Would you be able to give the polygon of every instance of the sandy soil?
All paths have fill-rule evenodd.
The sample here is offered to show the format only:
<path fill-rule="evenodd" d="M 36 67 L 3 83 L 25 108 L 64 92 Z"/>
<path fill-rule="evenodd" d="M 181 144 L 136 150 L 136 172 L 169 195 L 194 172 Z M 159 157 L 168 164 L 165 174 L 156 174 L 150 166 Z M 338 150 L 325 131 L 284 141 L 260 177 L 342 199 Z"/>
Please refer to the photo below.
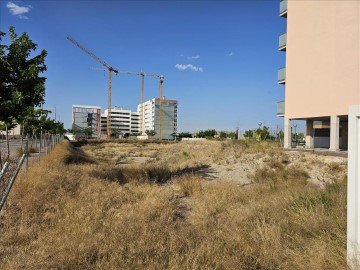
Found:
<path fill-rule="evenodd" d="M 249 148 L 242 153 L 239 149 L 223 142 L 206 141 L 204 142 L 182 142 L 175 144 L 164 145 L 152 144 L 140 145 L 142 144 L 119 144 L 111 143 L 98 146 L 90 146 L 82 147 L 85 152 L 93 157 L 97 160 L 102 160 L 105 162 L 112 162 L 120 166 L 127 166 L 135 163 L 174 164 L 177 166 L 191 166 L 195 164 L 204 164 L 200 169 L 196 169 L 196 173 L 200 175 L 207 181 L 230 181 L 235 182 L 240 185 L 247 185 L 252 183 L 251 175 L 259 168 L 275 169 L 270 167 L 272 162 L 278 162 L 284 166 L 295 166 L 303 169 L 308 173 L 310 182 L 316 185 L 322 186 L 346 175 L 347 161 L 346 157 L 333 156 L 315 152 L 303 151 L 296 150 L 292 151 L 285 151 L 279 148 L 265 149 L 263 148 L 258 151 L 254 151 Z"/>
<path fill-rule="evenodd" d="M 322 186 L 327 183 L 331 182 L 340 176 L 346 176 L 347 158 L 345 157 L 329 156 L 320 155 L 315 153 L 292 151 L 287 151 L 286 166 L 294 166 L 305 169 L 309 175 L 309 181 L 316 185 Z M 234 163 L 224 165 L 215 163 L 211 163 L 209 168 L 207 168 L 199 172 L 206 180 L 213 180 L 220 179 L 226 181 L 234 181 L 241 185 L 245 185 L 253 183 L 250 176 L 256 169 L 267 165 L 267 160 L 272 157 L 267 155 L 258 159 L 258 155 L 249 154 L 239 161 L 235 161 Z M 331 169 L 333 166 L 336 171 L 336 175 Z"/>

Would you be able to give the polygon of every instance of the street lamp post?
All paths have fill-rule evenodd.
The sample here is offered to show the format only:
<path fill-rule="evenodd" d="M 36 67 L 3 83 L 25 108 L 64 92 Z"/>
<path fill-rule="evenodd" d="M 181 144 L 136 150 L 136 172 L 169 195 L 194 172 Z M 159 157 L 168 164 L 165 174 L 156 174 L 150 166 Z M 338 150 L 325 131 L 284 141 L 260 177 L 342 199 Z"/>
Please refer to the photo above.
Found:
<path fill-rule="evenodd" d="M 260 122 L 258 123 L 259 129 L 259 141 L 261 141 L 261 129 L 262 123 Z"/>

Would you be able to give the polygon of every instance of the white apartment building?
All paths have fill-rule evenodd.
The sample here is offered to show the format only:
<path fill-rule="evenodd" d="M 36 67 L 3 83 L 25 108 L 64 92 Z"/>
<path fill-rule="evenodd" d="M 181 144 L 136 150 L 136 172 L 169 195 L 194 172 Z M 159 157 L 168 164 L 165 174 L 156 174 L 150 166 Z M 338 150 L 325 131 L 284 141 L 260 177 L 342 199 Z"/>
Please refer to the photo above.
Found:
<path fill-rule="evenodd" d="M 161 116 L 160 115 L 160 99 L 155 98 L 142 103 L 144 104 L 139 104 L 137 109 L 138 113 L 142 119 L 140 129 L 142 134 L 145 134 L 145 130 L 154 130 L 156 133 L 154 137 L 159 139 L 160 131 L 160 118 L 162 118 L 162 139 L 170 140 L 174 139 L 173 134 L 177 132 L 177 107 L 178 103 L 177 100 L 162 99 L 162 112 Z"/>
<path fill-rule="evenodd" d="M 116 129 L 121 131 L 124 136 L 129 135 L 135 133 L 139 133 L 140 131 L 140 122 L 139 113 L 137 112 L 131 112 L 131 110 L 124 109 L 123 107 L 118 107 L 116 106 L 115 108 L 111 109 L 111 129 Z M 107 108 L 101 116 L 101 133 L 103 134 L 107 134 L 107 123 L 108 111 Z"/>

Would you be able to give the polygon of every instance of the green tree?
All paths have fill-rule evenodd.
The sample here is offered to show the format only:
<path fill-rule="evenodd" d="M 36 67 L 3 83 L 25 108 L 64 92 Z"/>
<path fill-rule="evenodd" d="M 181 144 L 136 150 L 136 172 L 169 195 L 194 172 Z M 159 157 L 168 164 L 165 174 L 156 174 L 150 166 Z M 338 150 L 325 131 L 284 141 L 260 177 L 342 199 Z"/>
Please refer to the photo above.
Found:
<path fill-rule="evenodd" d="M 293 135 L 294 137 L 294 139 L 299 140 L 303 139 L 304 137 L 304 133 L 297 133 Z"/>
<path fill-rule="evenodd" d="M 67 132 L 71 133 L 75 135 L 76 135 L 76 134 L 81 132 L 81 129 L 77 128 L 71 128 L 73 129 L 68 129 Z"/>
<path fill-rule="evenodd" d="M 209 130 L 199 131 L 196 136 L 198 138 L 214 138 L 214 137 L 216 134 L 216 130 L 214 129 L 207 129 Z"/>
<path fill-rule="evenodd" d="M 156 131 L 154 130 L 146 130 L 145 133 L 149 136 L 155 136 L 156 135 Z"/>
<path fill-rule="evenodd" d="M 0 122 L 0 131 L 4 131 L 5 133 L 7 149 L 7 157 L 9 158 L 10 149 L 9 138 L 9 132 L 11 129 L 16 127 L 17 125 L 13 120 L 9 119 L 8 122 Z M 2 154 L 0 150 L 0 168 L 2 168 Z"/>
<path fill-rule="evenodd" d="M 228 138 L 227 137 L 227 133 L 223 131 L 220 131 L 219 136 L 219 138 L 224 139 Z"/>
<path fill-rule="evenodd" d="M 41 77 L 40 74 L 46 71 L 45 58 L 47 53 L 44 49 L 36 56 L 37 45 L 29 37 L 26 32 L 19 36 L 15 33 L 15 29 L 12 25 L 9 29 L 10 45 L 3 45 L 2 39 L 6 34 L 0 31 L 0 61 L 0 119 L 6 126 L 15 121 L 21 124 L 28 114 L 30 109 L 40 105 L 44 102 L 45 90 L 45 77 Z"/>
<path fill-rule="evenodd" d="M 178 137 L 181 138 L 192 138 L 192 134 L 189 132 L 182 132 L 178 134 Z"/>
<path fill-rule="evenodd" d="M 263 126 L 265 127 L 259 128 L 255 131 L 255 136 L 258 141 L 261 141 L 266 140 L 271 138 L 269 130 L 269 127 Z"/>
<path fill-rule="evenodd" d="M 245 131 L 243 136 L 246 138 L 252 138 L 254 134 L 253 130 L 247 130 Z"/>
<path fill-rule="evenodd" d="M 278 131 L 276 135 L 278 139 L 278 140 L 282 141 L 284 138 L 284 133 L 281 129 L 280 131 Z"/>
<path fill-rule="evenodd" d="M 227 135 L 228 138 L 233 139 L 237 139 L 237 132 L 228 132 Z"/>
<path fill-rule="evenodd" d="M 90 127 L 86 127 L 82 129 L 83 132 L 86 136 L 86 138 L 91 137 L 93 134 L 93 129 Z"/>
<path fill-rule="evenodd" d="M 122 129 L 116 128 L 112 128 L 111 131 L 111 137 L 117 137 L 118 139 L 119 135 L 121 135 L 124 133 L 120 130 Z"/>

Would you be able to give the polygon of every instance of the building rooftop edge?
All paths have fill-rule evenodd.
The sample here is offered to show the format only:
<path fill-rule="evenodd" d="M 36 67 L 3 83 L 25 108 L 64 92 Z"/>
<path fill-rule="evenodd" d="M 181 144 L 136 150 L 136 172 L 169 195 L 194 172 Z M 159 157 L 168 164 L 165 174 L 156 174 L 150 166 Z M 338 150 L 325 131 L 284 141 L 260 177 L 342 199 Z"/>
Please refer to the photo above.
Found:
<path fill-rule="evenodd" d="M 101 106 L 86 105 L 81 105 L 73 104 L 72 107 L 79 107 L 88 108 L 92 108 L 101 109 Z"/>

